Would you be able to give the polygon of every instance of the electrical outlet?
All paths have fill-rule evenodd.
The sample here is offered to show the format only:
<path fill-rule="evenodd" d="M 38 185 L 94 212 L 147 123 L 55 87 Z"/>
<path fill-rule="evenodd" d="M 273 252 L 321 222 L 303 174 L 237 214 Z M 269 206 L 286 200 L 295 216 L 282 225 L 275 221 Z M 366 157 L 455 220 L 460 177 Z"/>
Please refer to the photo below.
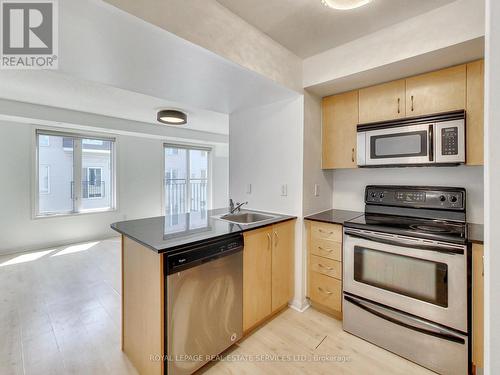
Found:
<path fill-rule="evenodd" d="M 247 194 L 251 194 L 252 190 L 252 184 L 247 184 L 246 191 Z"/>
<path fill-rule="evenodd" d="M 281 187 L 281 196 L 287 196 L 287 184 L 283 184 Z"/>
<path fill-rule="evenodd" d="M 320 185 L 316 184 L 314 186 L 314 196 L 318 197 L 319 195 L 319 186 Z"/>

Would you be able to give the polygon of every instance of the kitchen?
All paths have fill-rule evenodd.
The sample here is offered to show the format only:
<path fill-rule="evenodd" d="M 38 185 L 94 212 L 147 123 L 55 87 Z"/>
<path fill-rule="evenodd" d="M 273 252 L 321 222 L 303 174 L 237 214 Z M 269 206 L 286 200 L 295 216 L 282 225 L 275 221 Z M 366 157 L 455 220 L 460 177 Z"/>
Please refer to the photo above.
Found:
<path fill-rule="evenodd" d="M 381 372 L 494 373 L 496 343 L 493 296 L 496 276 L 489 271 L 497 263 L 492 250 L 497 210 L 491 192 L 498 172 L 493 168 L 496 109 L 489 105 L 496 96 L 494 34 L 488 21 L 499 9 L 468 0 L 409 3 L 392 9 L 388 1 L 376 0 L 347 11 L 310 3 L 299 16 L 291 5 L 287 8 L 248 7 L 247 2 L 210 1 L 203 5 L 170 1 L 160 4 L 114 0 L 59 3 L 60 72 L 2 70 L 1 129 L 6 161 L 3 177 L 14 184 L 4 185 L 1 275 L 4 284 L 2 322 L 9 343 L 0 363 L 5 373 L 69 373 L 190 373 L 207 361 L 181 361 L 175 371 L 176 362 L 151 359 L 193 354 L 221 357 L 200 372 L 361 372 L 371 368 Z M 59 144 L 60 151 L 74 160 L 63 181 L 70 195 L 55 215 L 46 198 L 58 191 L 57 168 L 47 152 Z M 373 267 L 381 263 L 388 269 L 409 267 L 406 277 L 382 290 L 392 275 L 381 276 Z M 384 322 L 385 331 L 414 340 L 412 349 L 380 338 L 379 320 Z M 71 333 L 79 333 L 94 350 L 80 361 L 69 358 L 81 346 Z M 377 257 L 383 249 L 425 257 L 413 265 L 394 256 Z M 423 329 L 437 350 L 451 349 L 439 358 L 420 348 Z M 333 32 L 332 36 L 313 39 L 311 21 Z M 267 27 L 279 14 L 289 14 L 279 30 Z M 411 305 L 388 299 L 402 289 Z M 209 14 L 213 22 L 201 22 L 187 29 L 188 18 L 204 19 Z M 51 354 L 34 356 L 29 349 L 47 346 Z M 412 247 L 388 244 L 389 240 L 418 241 Z M 383 245 L 357 237 L 383 235 Z M 436 246 L 453 247 L 453 256 L 435 250 Z M 90 47 L 87 51 L 73 45 L 74 37 Z M 376 221 L 381 217 L 398 217 L 395 223 Z M 407 35 L 415 35 L 414 43 L 401 44 Z M 78 32 L 88 25 L 99 34 Z M 195 342 L 196 353 L 183 352 Z M 438 263 L 426 255 L 440 253 Z M 261 362 L 251 355 L 272 357 Z M 370 266 L 355 268 L 366 259 Z"/>

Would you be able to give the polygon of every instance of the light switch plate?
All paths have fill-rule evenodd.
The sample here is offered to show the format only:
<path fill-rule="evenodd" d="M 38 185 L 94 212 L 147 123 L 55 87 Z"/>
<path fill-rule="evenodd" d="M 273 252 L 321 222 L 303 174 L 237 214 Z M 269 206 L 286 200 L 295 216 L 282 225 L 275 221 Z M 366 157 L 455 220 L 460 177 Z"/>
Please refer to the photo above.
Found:
<path fill-rule="evenodd" d="M 287 184 L 283 184 L 281 187 L 281 196 L 287 196 Z"/>
<path fill-rule="evenodd" d="M 247 194 L 251 194 L 252 188 L 252 184 L 247 184 L 246 188 L 246 192 Z"/>
<path fill-rule="evenodd" d="M 314 196 L 318 197 L 319 195 L 319 186 L 320 185 L 316 184 L 314 186 Z"/>

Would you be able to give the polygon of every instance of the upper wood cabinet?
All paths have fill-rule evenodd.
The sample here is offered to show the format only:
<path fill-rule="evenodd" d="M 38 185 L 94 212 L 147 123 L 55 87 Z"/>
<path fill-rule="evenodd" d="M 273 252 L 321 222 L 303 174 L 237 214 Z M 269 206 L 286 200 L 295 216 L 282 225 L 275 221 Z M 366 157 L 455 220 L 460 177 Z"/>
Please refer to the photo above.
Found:
<path fill-rule="evenodd" d="M 406 112 L 405 101 L 405 79 L 391 82 L 362 89 L 359 90 L 359 123 L 365 123 L 396 119 L 405 117 Z"/>
<path fill-rule="evenodd" d="M 403 79 L 323 98 L 322 109 L 323 113 L 322 126 L 322 169 L 356 168 L 356 156 L 357 139 L 356 124 L 366 123 L 432 114 L 465 109 L 467 113 L 466 126 L 466 165 L 483 165 L 484 153 L 484 60 L 473 62 Z"/>
<path fill-rule="evenodd" d="M 358 116 L 358 90 L 349 92 L 324 98 L 322 105 L 323 116 L 322 133 L 322 169 L 351 168 L 356 168 L 356 147 Z"/>
<path fill-rule="evenodd" d="M 293 220 L 250 231 L 244 233 L 243 280 L 243 331 L 249 331 L 277 311 L 285 307 L 292 297 L 293 289 L 293 263 L 295 227 L 295 221 Z"/>
<path fill-rule="evenodd" d="M 453 67 L 412 77 L 406 79 L 406 116 L 409 117 L 458 110 L 466 108 L 466 64 Z"/>
<path fill-rule="evenodd" d="M 484 60 L 480 60 L 467 64 L 467 96 L 466 109 L 467 113 L 466 126 L 466 140 L 467 144 L 466 161 L 467 165 L 483 165 L 484 159 L 484 97 Z"/>

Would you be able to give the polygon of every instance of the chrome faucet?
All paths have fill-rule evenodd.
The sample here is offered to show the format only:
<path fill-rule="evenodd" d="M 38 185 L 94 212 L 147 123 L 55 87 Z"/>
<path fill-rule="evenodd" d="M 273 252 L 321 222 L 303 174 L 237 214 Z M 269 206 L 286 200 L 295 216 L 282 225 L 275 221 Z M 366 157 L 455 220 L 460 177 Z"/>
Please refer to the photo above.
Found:
<path fill-rule="evenodd" d="M 236 211 L 240 212 L 243 205 L 248 204 L 248 202 L 238 203 L 237 202 L 235 206 L 232 200 L 231 198 L 230 201 L 230 214 L 234 214 Z"/>

